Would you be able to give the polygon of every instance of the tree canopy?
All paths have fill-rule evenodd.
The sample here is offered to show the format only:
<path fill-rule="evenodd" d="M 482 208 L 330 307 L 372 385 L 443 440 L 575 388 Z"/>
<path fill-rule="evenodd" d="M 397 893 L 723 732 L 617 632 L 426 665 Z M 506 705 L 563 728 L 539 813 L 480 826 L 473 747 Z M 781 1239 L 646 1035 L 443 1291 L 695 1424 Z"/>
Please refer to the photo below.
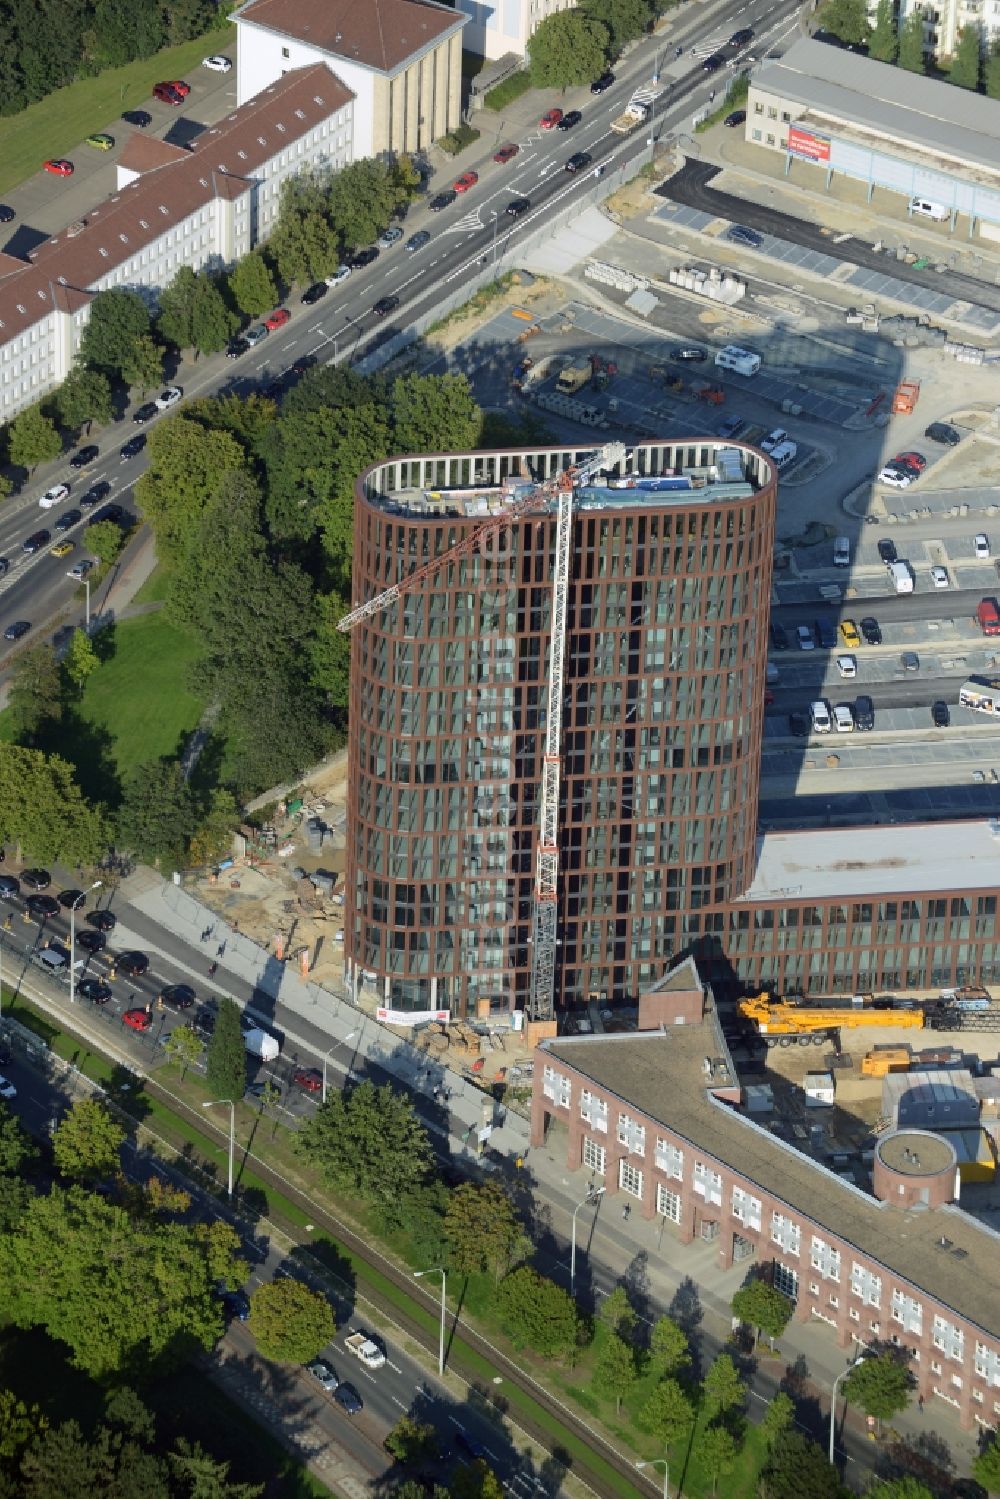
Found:
<path fill-rule="evenodd" d="M 252 317 L 261 316 L 275 307 L 278 299 L 278 291 L 272 274 L 262 254 L 258 252 L 253 252 L 239 259 L 228 277 L 228 286 L 233 299 L 242 312 Z"/>
<path fill-rule="evenodd" d="M 53 394 L 52 402 L 64 427 L 72 431 L 86 427 L 89 433 L 91 424 L 106 425 L 114 419 L 110 382 L 104 374 L 78 363 L 70 371 L 66 378 Z"/>
<path fill-rule="evenodd" d="M 208 1044 L 206 1067 L 207 1085 L 213 1097 L 219 1101 L 230 1100 L 235 1103 L 242 1099 L 246 1085 L 246 1052 L 243 1041 L 239 1008 L 233 1000 L 227 997 L 219 999 L 215 1026 Z"/>
<path fill-rule="evenodd" d="M 60 757 L 10 744 L 0 743 L 0 836 L 5 843 L 18 843 L 29 858 L 75 866 L 90 866 L 97 862 L 106 845 L 106 829 L 102 812 L 86 803 L 74 778 L 72 767 Z"/>
<path fill-rule="evenodd" d="M 924 18 L 922 10 L 915 8 L 908 13 L 899 30 L 898 65 L 903 69 L 922 74 L 926 72 L 926 59 L 924 47 Z"/>
<path fill-rule="evenodd" d="M 11 462 L 32 472 L 40 464 L 54 461 L 62 452 L 62 443 L 51 419 L 43 413 L 41 406 L 37 404 L 26 408 L 17 415 L 11 423 L 8 440 L 8 453 Z"/>
<path fill-rule="evenodd" d="M 89 318 L 84 328 L 80 345 L 80 358 L 86 365 L 113 377 L 121 377 L 134 360 L 139 341 L 149 336 L 151 324 L 150 315 L 146 304 L 138 293 L 122 289 L 111 289 L 97 293 L 90 306 Z"/>
<path fill-rule="evenodd" d="M 582 85 L 599 76 L 605 68 L 610 48 L 609 28 L 578 8 L 554 12 L 541 21 L 532 35 L 529 45 L 531 78 L 535 87 L 564 89 Z"/>
<path fill-rule="evenodd" d="M 827 0 L 820 13 L 820 23 L 824 29 L 848 44 L 859 45 L 867 41 L 869 30 L 866 0 Z"/>
<path fill-rule="evenodd" d="M 134 767 L 125 781 L 116 818 L 117 844 L 147 863 L 162 863 L 172 868 L 184 867 L 187 842 L 194 832 L 198 819 L 196 801 L 179 761 L 172 759 L 162 759 Z"/>
<path fill-rule="evenodd" d="M 427 1176 L 432 1156 L 430 1141 L 408 1094 L 395 1091 L 390 1084 L 379 1087 L 368 1081 L 343 1091 L 330 1090 L 326 1099 L 296 1136 L 296 1149 L 317 1167 L 327 1184 L 376 1204 L 391 1203 L 422 1183 Z"/>
<path fill-rule="evenodd" d="M 487 1181 L 482 1183 L 464 1182 L 449 1195 L 443 1230 L 449 1243 L 451 1264 L 462 1273 L 491 1271 L 497 1279 L 509 1269 L 521 1240 L 523 1232 L 514 1204 L 501 1182 Z"/>
<path fill-rule="evenodd" d="M 52 1138 L 53 1158 L 58 1171 L 65 1177 L 80 1181 L 95 1179 L 120 1170 L 120 1151 L 126 1137 L 126 1131 L 100 1099 L 84 1097 L 76 1100 L 57 1126 Z"/>
<path fill-rule="evenodd" d="M 43 725 L 59 722 L 63 711 L 61 669 L 50 641 L 33 646 L 17 658 L 11 669 L 8 693 L 8 706 L 11 722 L 17 739 L 23 745 L 30 745 L 36 738 Z"/>
<path fill-rule="evenodd" d="M 150 434 L 148 446 L 149 467 L 136 484 L 136 497 L 145 517 L 155 533 L 159 555 L 171 562 L 182 562 L 192 547 L 199 523 L 209 505 L 218 494 L 227 475 L 244 467 L 244 455 L 239 443 L 228 433 L 210 429 L 184 415 L 177 415 L 155 426 Z"/>
<path fill-rule="evenodd" d="M 734 1294 L 731 1303 L 733 1314 L 754 1328 L 756 1342 L 761 1332 L 772 1339 L 781 1336 L 793 1312 L 793 1305 L 790 1299 L 767 1281 L 759 1277 L 755 1277 Z"/>
<path fill-rule="evenodd" d="M 249 1326 L 261 1354 L 266 1358 L 302 1364 L 314 1359 L 337 1332 L 333 1310 L 325 1296 L 292 1277 L 284 1276 L 262 1284 L 252 1295 Z"/>
<path fill-rule="evenodd" d="M 956 49 L 952 59 L 949 80 L 952 84 L 973 91 L 979 90 L 981 63 L 981 36 L 978 24 L 969 24 L 959 30 Z"/>
<path fill-rule="evenodd" d="M 880 1420 L 891 1418 L 907 1405 L 914 1382 L 912 1373 L 903 1359 L 893 1351 L 887 1351 L 874 1356 L 870 1356 L 855 1364 L 844 1379 L 842 1388 L 844 1399 Z"/>
<path fill-rule="evenodd" d="M 579 1340 L 579 1323 L 576 1305 L 569 1293 L 529 1265 L 521 1265 L 507 1275 L 500 1285 L 496 1303 L 498 1316 L 515 1345 L 527 1347 L 544 1356 L 560 1359 L 571 1358 Z"/>

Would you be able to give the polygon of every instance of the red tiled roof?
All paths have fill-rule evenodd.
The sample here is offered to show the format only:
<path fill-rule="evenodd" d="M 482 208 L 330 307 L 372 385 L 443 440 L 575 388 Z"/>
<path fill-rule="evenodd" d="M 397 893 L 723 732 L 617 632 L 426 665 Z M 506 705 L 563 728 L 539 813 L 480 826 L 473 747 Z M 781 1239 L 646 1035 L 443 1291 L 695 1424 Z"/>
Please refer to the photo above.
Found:
<path fill-rule="evenodd" d="M 431 0 L 252 0 L 237 13 L 237 18 L 247 20 L 282 35 L 286 35 L 330 53 L 389 74 L 433 42 L 466 21 L 462 12 Z"/>
<path fill-rule="evenodd" d="M 89 299 L 88 289 L 119 264 L 217 197 L 231 200 L 249 189 L 247 178 L 288 143 L 306 133 L 349 102 L 353 96 L 323 63 L 292 71 L 203 133 L 174 162 L 137 178 L 90 211 L 70 235 L 67 229 L 42 244 L 12 274 L 2 274 L 11 257 L 0 260 L 0 344 L 9 341 L 51 311 L 53 288 L 77 288 L 77 298 L 57 296 L 57 303 L 84 305 Z"/>
<path fill-rule="evenodd" d="M 187 148 L 178 146 L 155 137 L 146 136 L 137 130 L 130 137 L 119 159 L 118 166 L 141 174 L 172 163 L 187 157 L 190 153 Z"/>

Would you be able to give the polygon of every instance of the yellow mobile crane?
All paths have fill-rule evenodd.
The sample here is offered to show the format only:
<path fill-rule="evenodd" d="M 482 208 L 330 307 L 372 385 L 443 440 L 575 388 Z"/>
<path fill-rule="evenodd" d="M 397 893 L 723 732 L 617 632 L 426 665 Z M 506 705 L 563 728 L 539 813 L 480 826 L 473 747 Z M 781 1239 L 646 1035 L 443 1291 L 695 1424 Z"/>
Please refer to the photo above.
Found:
<path fill-rule="evenodd" d="M 821 1044 L 831 1032 L 846 1028 L 879 1028 L 922 1029 L 925 1023 L 923 1011 L 918 1009 L 878 1009 L 830 1006 L 814 1007 L 774 998 L 765 991 L 740 1002 L 738 1008 L 740 1014 L 755 1025 L 759 1033 L 766 1038 L 768 1045 Z"/>

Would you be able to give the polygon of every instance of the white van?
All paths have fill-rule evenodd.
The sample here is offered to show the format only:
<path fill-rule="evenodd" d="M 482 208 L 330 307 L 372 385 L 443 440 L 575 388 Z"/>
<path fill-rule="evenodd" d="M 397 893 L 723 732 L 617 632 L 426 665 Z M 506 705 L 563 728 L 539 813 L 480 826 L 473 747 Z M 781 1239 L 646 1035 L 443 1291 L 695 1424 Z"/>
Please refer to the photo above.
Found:
<path fill-rule="evenodd" d="M 839 536 L 835 538 L 833 553 L 833 562 L 835 566 L 850 567 L 851 558 L 850 539 L 845 536 Z"/>
<path fill-rule="evenodd" d="M 918 196 L 913 196 L 909 202 L 909 213 L 926 217 L 934 221 L 940 222 L 947 221 L 950 217 L 950 210 L 943 204 Z"/>
<path fill-rule="evenodd" d="M 837 656 L 836 661 L 837 667 L 841 678 L 856 678 L 857 674 L 857 661 L 855 656 L 851 654 L 842 654 Z"/>
<path fill-rule="evenodd" d="M 897 560 L 887 564 L 887 570 L 891 581 L 897 594 L 913 593 L 914 589 L 913 574 L 908 563 L 904 560 Z"/>
<path fill-rule="evenodd" d="M 716 353 L 714 362 L 717 367 L 731 370 L 746 376 L 755 375 L 761 367 L 762 361 L 758 354 L 735 345 L 727 345 Z"/>
<path fill-rule="evenodd" d="M 828 704 L 822 700 L 818 700 L 811 703 L 810 708 L 811 723 L 813 732 L 826 733 L 831 731 L 832 725 Z"/>
<path fill-rule="evenodd" d="M 774 448 L 769 455 L 771 460 L 778 471 L 785 469 L 797 456 L 797 444 L 792 441 L 785 441 Z"/>

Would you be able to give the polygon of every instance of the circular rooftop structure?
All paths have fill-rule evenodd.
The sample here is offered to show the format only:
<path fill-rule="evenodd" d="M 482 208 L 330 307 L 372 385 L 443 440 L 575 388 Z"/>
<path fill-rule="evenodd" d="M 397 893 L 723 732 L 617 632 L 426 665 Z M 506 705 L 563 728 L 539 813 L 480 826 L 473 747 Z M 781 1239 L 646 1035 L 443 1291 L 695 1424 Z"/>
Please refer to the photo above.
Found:
<path fill-rule="evenodd" d="M 875 1195 L 885 1201 L 904 1206 L 921 1204 L 930 1207 L 943 1205 L 953 1199 L 957 1169 L 957 1155 L 950 1143 L 941 1136 L 928 1131 L 908 1129 L 891 1132 L 878 1142 L 873 1163 L 873 1184 Z"/>

